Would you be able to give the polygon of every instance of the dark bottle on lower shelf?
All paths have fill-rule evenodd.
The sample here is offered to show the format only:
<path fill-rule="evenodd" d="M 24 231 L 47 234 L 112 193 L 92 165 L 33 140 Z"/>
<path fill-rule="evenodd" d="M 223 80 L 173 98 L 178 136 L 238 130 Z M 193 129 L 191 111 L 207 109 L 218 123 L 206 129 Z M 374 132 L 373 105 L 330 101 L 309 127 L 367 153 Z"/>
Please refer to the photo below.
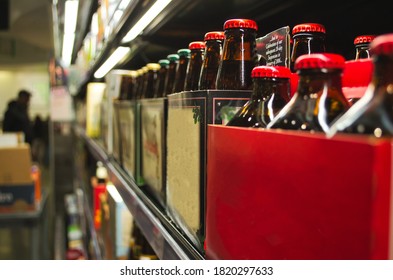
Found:
<path fill-rule="evenodd" d="M 258 128 L 265 128 L 267 125 L 278 113 L 286 104 L 289 100 L 290 88 L 290 80 L 291 72 L 288 67 L 278 66 L 258 66 L 253 69 L 251 74 L 253 79 L 253 92 L 250 99 L 235 115 L 227 124 L 227 126 L 251 127 Z"/>

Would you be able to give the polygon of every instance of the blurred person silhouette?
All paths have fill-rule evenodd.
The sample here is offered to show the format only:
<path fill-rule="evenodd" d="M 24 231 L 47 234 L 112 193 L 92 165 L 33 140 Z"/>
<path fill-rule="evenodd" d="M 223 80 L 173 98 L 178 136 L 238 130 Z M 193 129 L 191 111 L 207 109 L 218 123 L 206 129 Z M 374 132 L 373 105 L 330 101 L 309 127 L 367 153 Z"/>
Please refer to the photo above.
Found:
<path fill-rule="evenodd" d="M 32 147 L 33 159 L 38 162 L 44 164 L 46 164 L 46 154 L 49 149 L 48 148 L 49 144 L 48 127 L 48 122 L 42 119 L 42 118 L 39 114 L 35 116 L 33 126 L 33 135 L 34 137 L 32 143 Z"/>
<path fill-rule="evenodd" d="M 16 99 L 10 101 L 6 110 L 4 114 L 3 123 L 3 132 L 23 132 L 25 137 L 25 142 L 31 145 L 33 140 L 33 129 L 32 124 L 30 120 L 28 112 L 31 95 L 29 91 L 23 89 L 18 92 L 18 95 Z"/>

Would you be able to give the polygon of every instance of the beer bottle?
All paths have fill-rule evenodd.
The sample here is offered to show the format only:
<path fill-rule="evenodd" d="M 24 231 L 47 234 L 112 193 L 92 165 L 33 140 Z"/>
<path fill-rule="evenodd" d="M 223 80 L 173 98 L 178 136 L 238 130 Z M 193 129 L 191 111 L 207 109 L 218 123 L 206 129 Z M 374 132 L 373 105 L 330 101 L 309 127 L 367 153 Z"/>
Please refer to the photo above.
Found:
<path fill-rule="evenodd" d="M 140 69 L 136 70 L 137 72 L 136 86 L 135 95 L 136 99 L 140 99 L 142 95 L 143 85 L 143 71 L 141 67 Z"/>
<path fill-rule="evenodd" d="M 146 88 L 145 91 L 145 98 L 152 98 L 154 97 L 156 84 L 157 83 L 158 73 L 160 69 L 160 64 L 156 63 L 149 63 L 146 65 L 147 67 Z"/>
<path fill-rule="evenodd" d="M 115 73 L 119 75 L 120 79 L 120 85 L 119 100 L 130 100 L 134 98 L 135 98 L 136 88 L 136 83 L 137 73 L 136 71 L 128 70 L 115 70 Z"/>
<path fill-rule="evenodd" d="M 202 90 L 211 89 L 215 89 L 216 80 L 219 64 L 221 59 L 222 51 L 222 47 L 223 41 L 225 37 L 224 32 L 220 31 L 213 31 L 211 32 L 207 32 L 204 37 L 205 45 L 205 56 L 202 65 L 202 67 L 199 79 L 198 89 Z"/>
<path fill-rule="evenodd" d="M 365 58 L 370 58 L 370 56 L 369 47 L 371 42 L 375 37 L 375 35 L 359 35 L 361 36 L 357 36 L 354 40 L 355 52 L 355 60 L 357 60 Z"/>
<path fill-rule="evenodd" d="M 147 65 L 146 65 L 142 67 L 142 79 L 141 84 L 141 95 L 140 97 L 141 99 L 146 98 L 147 87 L 147 83 L 148 69 Z"/>
<path fill-rule="evenodd" d="M 370 45 L 370 51 L 373 64 L 373 72 L 371 81 L 364 95 L 341 117 L 335 121 L 327 135 L 331 136 L 337 133 L 351 133 L 371 135 L 375 137 L 393 136 L 393 33 L 376 36 Z"/>
<path fill-rule="evenodd" d="M 265 128 L 278 113 L 286 104 L 289 98 L 290 90 L 290 79 L 291 73 L 289 68 L 281 66 L 257 66 L 252 71 L 251 75 L 253 79 L 253 91 L 250 99 L 235 115 L 227 124 L 227 126 L 253 127 L 258 128 Z"/>
<path fill-rule="evenodd" d="M 168 70 L 169 62 L 169 60 L 167 59 L 162 59 L 158 61 L 158 63 L 160 66 L 160 68 L 158 72 L 158 75 L 156 84 L 154 97 L 158 98 L 159 97 L 163 97 L 164 95 L 165 86 L 165 82 Z"/>
<path fill-rule="evenodd" d="M 225 38 L 223 44 L 223 52 L 218 71 L 216 81 L 216 89 L 223 90 L 247 90 L 252 89 L 252 81 L 251 74 L 252 70 L 258 63 L 258 58 L 256 48 L 256 39 L 257 25 L 255 21 L 248 19 L 229 19 L 224 24 L 224 28 Z"/>
<path fill-rule="evenodd" d="M 169 61 L 169 63 L 167 75 L 165 82 L 165 88 L 163 97 L 174 92 L 174 81 L 175 81 L 177 65 L 179 60 L 179 55 L 177 54 L 171 54 L 167 56 L 167 58 Z"/>
<path fill-rule="evenodd" d="M 177 66 L 175 79 L 174 84 L 174 90 L 173 90 L 175 93 L 180 92 L 184 90 L 186 74 L 191 52 L 190 49 L 180 49 L 178 50 L 179 60 Z"/>
<path fill-rule="evenodd" d="M 137 76 L 137 71 L 133 70 L 132 69 L 124 79 L 123 79 L 121 84 L 122 92 L 126 92 L 125 97 L 126 100 L 131 100 L 136 98 L 136 94 Z"/>
<path fill-rule="evenodd" d="M 300 56 L 306 54 L 318 53 L 322 53 L 326 52 L 326 30 L 324 25 L 316 23 L 303 23 L 294 26 L 292 30 L 293 45 L 291 55 L 291 61 L 290 66 L 292 72 L 296 72 L 294 68 L 296 59 Z"/>
<path fill-rule="evenodd" d="M 202 64 L 204 59 L 205 43 L 206 42 L 200 41 L 196 41 L 189 44 L 189 48 L 191 52 L 190 54 L 190 58 L 187 69 L 186 74 L 184 89 L 184 90 L 188 91 L 193 90 L 198 90 L 198 85 Z"/>
<path fill-rule="evenodd" d="M 342 76 L 345 60 L 341 55 L 326 53 L 303 55 L 296 60 L 295 66 L 299 79 L 297 91 L 291 99 L 273 120 L 268 124 L 267 128 L 277 128 L 308 131 L 319 131 L 327 133 L 332 122 L 346 111 L 350 106 L 342 91 Z"/>

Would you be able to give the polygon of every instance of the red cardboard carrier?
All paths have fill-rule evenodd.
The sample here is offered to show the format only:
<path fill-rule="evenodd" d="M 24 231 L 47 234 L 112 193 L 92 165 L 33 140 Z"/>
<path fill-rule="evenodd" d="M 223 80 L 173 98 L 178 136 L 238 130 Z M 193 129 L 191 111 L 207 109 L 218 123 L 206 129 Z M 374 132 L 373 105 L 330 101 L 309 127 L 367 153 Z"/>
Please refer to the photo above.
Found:
<path fill-rule="evenodd" d="M 206 235 L 205 246 L 207 259 L 266 259 L 277 260 L 288 259 L 325 260 L 329 259 L 344 260 L 393 259 L 392 155 L 392 141 L 356 135 L 337 135 L 330 139 L 323 134 L 292 131 L 268 130 L 208 125 L 208 145 Z"/>

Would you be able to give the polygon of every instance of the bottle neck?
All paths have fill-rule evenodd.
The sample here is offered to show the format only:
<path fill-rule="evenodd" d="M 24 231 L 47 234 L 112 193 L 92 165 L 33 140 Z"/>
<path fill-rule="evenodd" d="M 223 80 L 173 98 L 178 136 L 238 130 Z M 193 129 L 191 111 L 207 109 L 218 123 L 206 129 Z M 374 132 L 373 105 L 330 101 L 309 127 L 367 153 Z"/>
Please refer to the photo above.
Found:
<path fill-rule="evenodd" d="M 387 88 L 384 90 L 377 90 L 374 92 L 378 93 L 385 94 L 393 94 L 393 56 L 381 55 L 375 55 L 373 60 L 374 66 L 374 70 L 372 78 L 372 82 L 376 88 L 381 88 L 379 87 Z"/>
<path fill-rule="evenodd" d="M 190 63 L 194 63 L 194 62 L 199 60 L 200 62 L 203 59 L 204 49 L 195 49 L 191 51 L 190 59 Z"/>
<path fill-rule="evenodd" d="M 299 82 L 297 90 L 297 95 L 305 97 L 307 96 L 314 99 L 320 97 L 321 95 L 326 93 L 328 97 L 331 93 L 330 89 L 335 89 L 334 93 L 335 92 L 342 92 L 342 69 L 303 69 L 298 71 L 299 78 Z"/>
<path fill-rule="evenodd" d="M 263 100 L 268 99 L 271 95 L 275 94 L 279 95 L 285 99 L 283 100 L 289 101 L 290 88 L 290 84 L 288 79 L 282 78 L 253 78 L 253 91 L 251 96 L 251 100 Z"/>
<path fill-rule="evenodd" d="M 206 42 L 206 49 L 205 58 L 206 58 L 203 63 L 203 67 L 217 67 L 218 69 L 219 62 L 221 58 L 222 52 L 222 44 L 221 40 L 210 40 Z"/>
<path fill-rule="evenodd" d="M 243 60 L 252 61 L 257 64 L 256 39 L 256 31 L 252 29 L 231 29 L 225 30 L 225 39 L 223 45 L 223 49 L 222 60 L 224 61 L 228 60 L 237 61 L 245 61 Z"/>
<path fill-rule="evenodd" d="M 174 92 L 180 92 L 184 90 L 185 80 L 188 65 L 189 61 L 189 57 L 187 56 L 181 56 L 178 63 L 176 73 L 174 84 Z"/>
<path fill-rule="evenodd" d="M 204 49 L 195 49 L 191 51 L 191 55 L 187 70 L 186 77 L 185 85 L 184 88 L 186 91 L 193 90 L 197 90 L 198 86 L 199 78 L 203 61 L 204 55 Z"/>
<path fill-rule="evenodd" d="M 296 59 L 300 56 L 305 54 L 320 53 L 326 52 L 326 44 L 325 39 L 326 37 L 324 33 L 298 33 L 293 36 L 293 46 L 291 54 L 291 69 L 294 73 L 294 66 Z"/>
<path fill-rule="evenodd" d="M 171 94 L 173 91 L 173 87 L 176 74 L 177 66 L 178 62 L 176 61 L 171 61 L 169 65 L 167 75 L 165 81 L 165 85 L 164 96 L 168 95 L 166 94 Z"/>
<path fill-rule="evenodd" d="M 368 43 L 364 44 L 359 44 L 355 45 L 355 60 L 367 58 L 370 58 L 369 45 Z"/>
<path fill-rule="evenodd" d="M 252 80 L 251 75 L 252 69 L 258 64 L 258 58 L 256 48 L 256 31 L 252 29 L 246 29 L 241 28 L 237 29 L 229 29 L 225 31 L 225 40 L 224 40 L 222 57 L 219 65 L 215 87 L 220 90 L 247 90 L 252 89 Z"/>
<path fill-rule="evenodd" d="M 200 75 L 198 88 L 201 90 L 208 89 L 215 89 L 215 84 L 217 73 L 219 66 L 221 58 L 222 52 L 222 40 L 207 40 L 206 43 L 206 48 L 205 57 L 203 61 Z"/>

